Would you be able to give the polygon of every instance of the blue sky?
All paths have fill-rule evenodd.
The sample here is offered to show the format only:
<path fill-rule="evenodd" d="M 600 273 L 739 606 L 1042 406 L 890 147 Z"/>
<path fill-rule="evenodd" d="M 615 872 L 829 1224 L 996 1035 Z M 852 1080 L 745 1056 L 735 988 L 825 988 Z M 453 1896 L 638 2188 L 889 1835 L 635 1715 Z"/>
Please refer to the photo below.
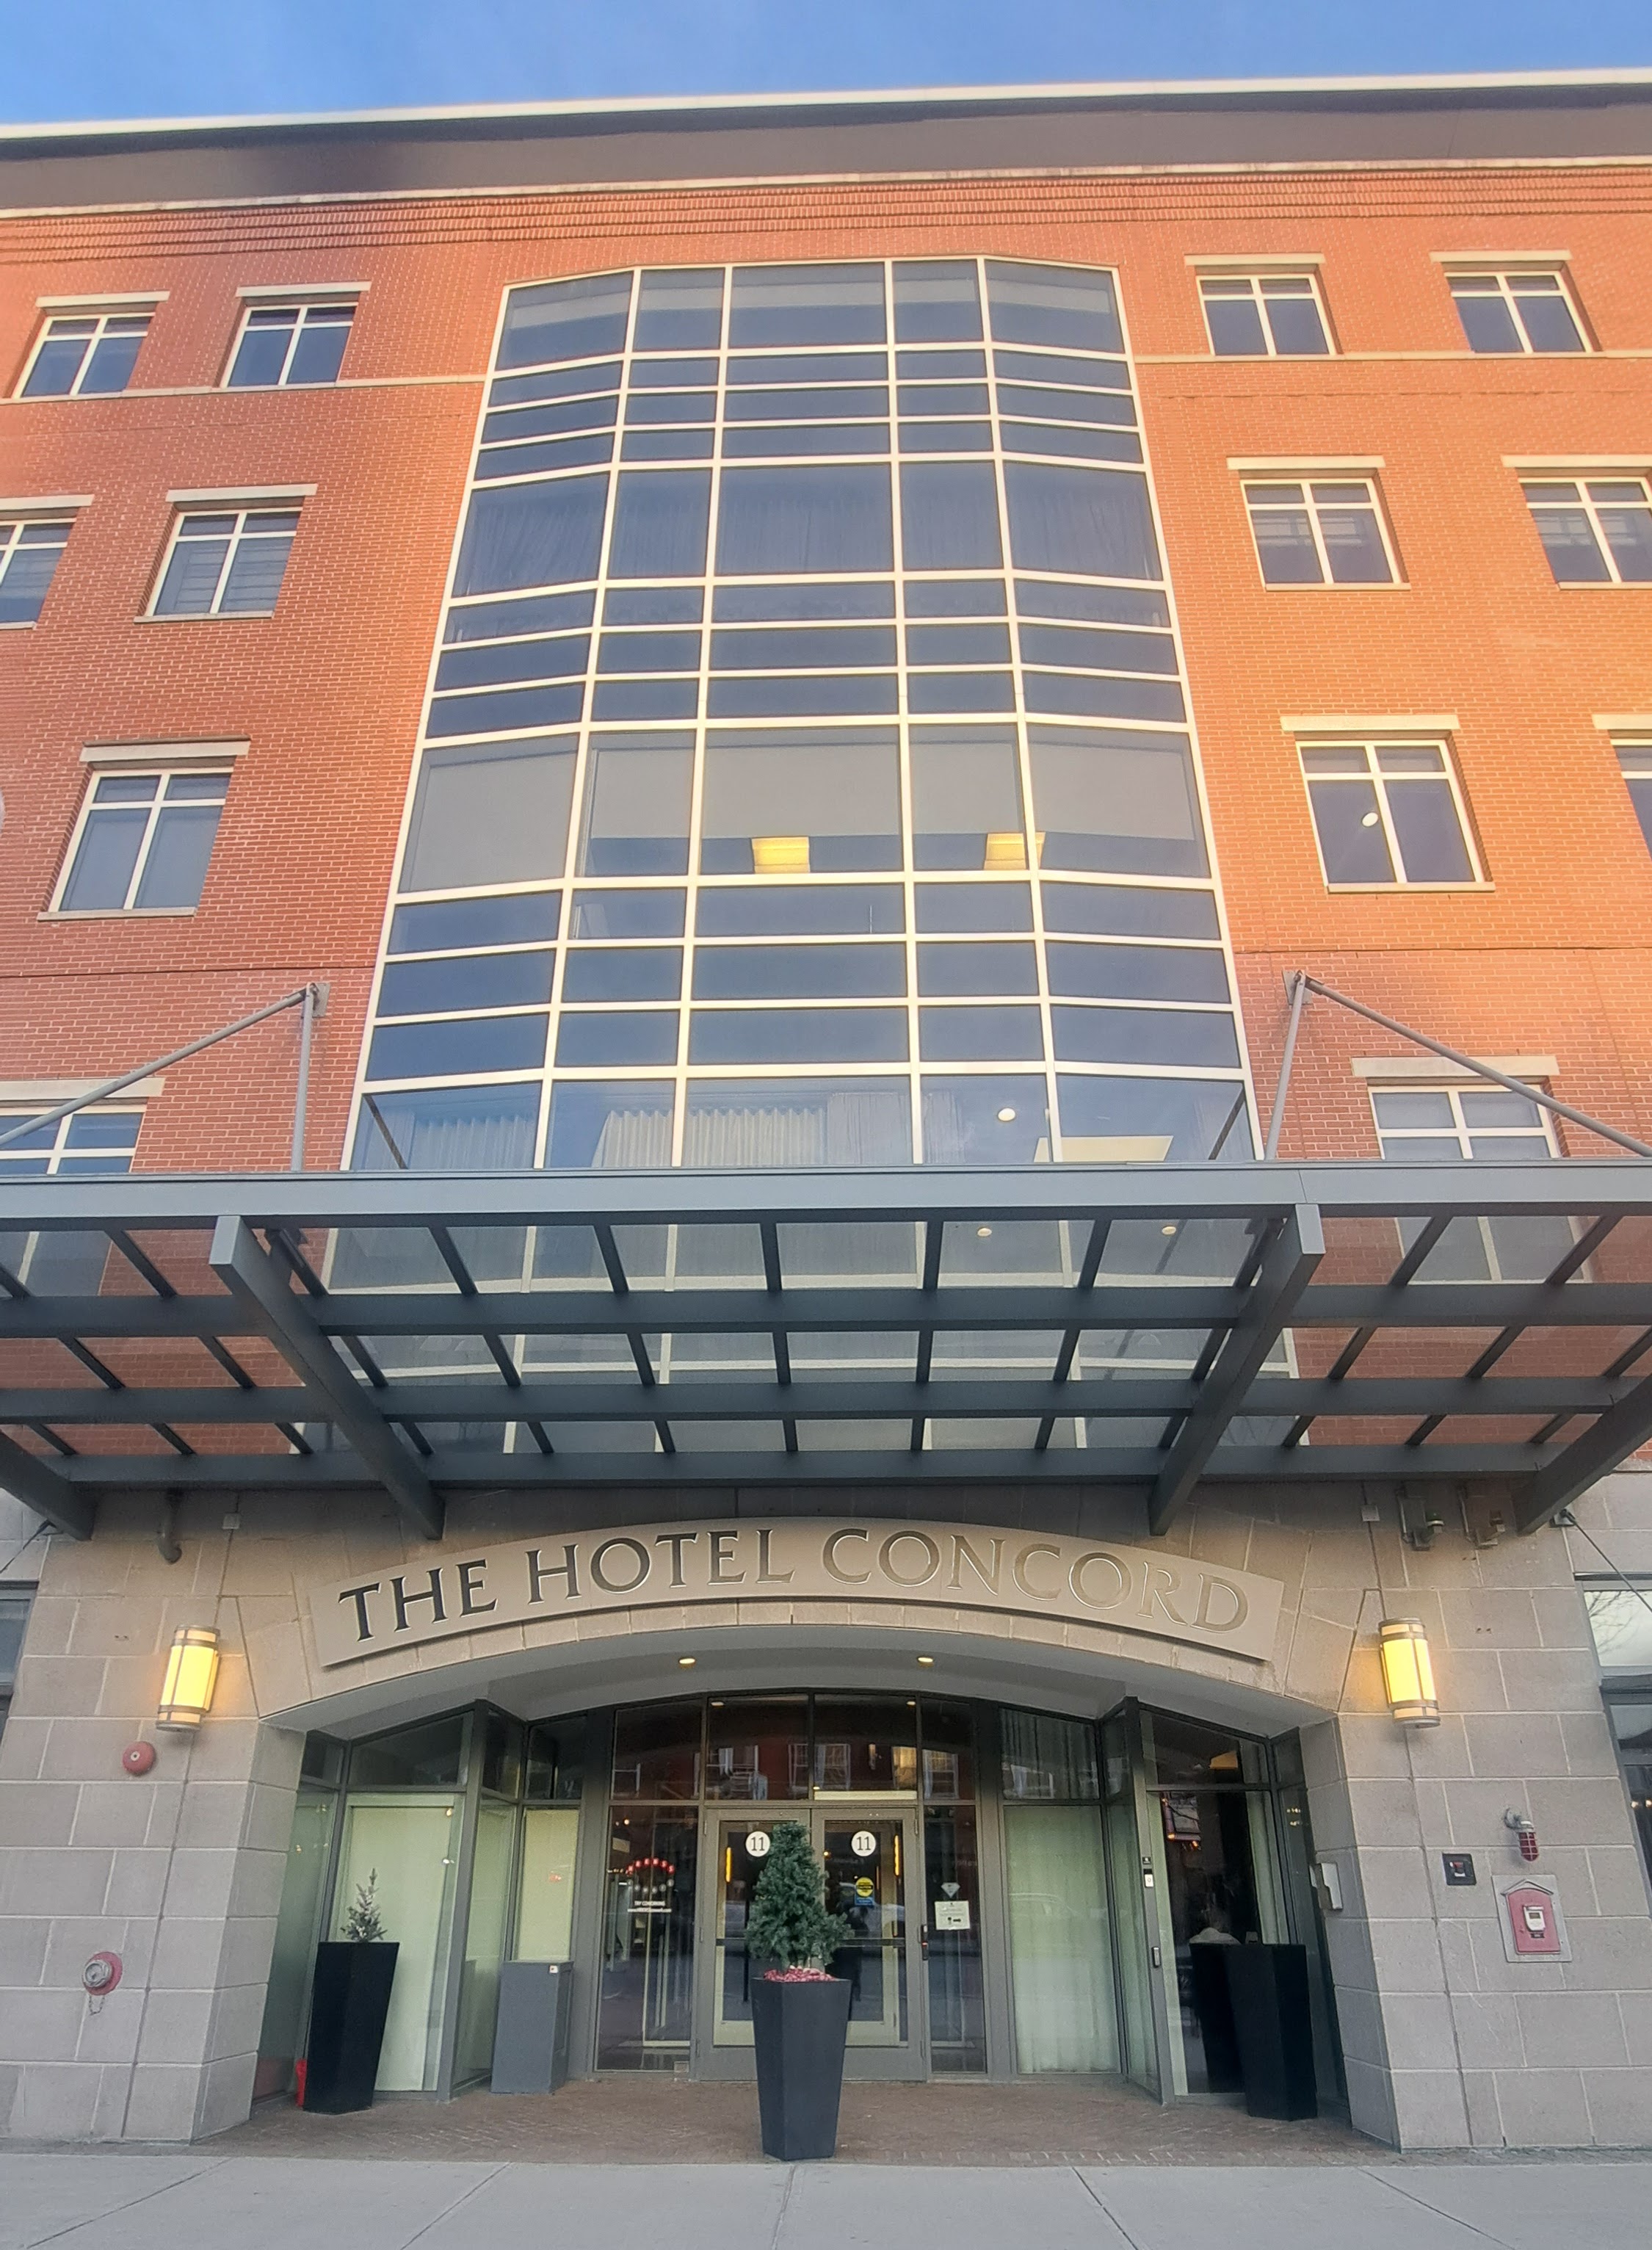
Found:
<path fill-rule="evenodd" d="M 1652 65 L 1652 0 L 0 0 L 0 120 L 17 121 L 335 108 L 679 93 L 1143 78 L 1515 70 Z"/>

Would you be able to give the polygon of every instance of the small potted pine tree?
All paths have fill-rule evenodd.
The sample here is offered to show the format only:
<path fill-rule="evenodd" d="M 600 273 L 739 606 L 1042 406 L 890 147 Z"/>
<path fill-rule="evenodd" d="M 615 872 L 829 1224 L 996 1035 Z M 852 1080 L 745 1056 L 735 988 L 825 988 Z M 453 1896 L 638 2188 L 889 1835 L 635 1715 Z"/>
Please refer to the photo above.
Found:
<path fill-rule="evenodd" d="M 754 1893 L 746 1930 L 747 1952 L 761 1967 L 751 1984 L 762 2151 L 786 2162 L 829 2157 L 835 2154 L 850 1992 L 849 1982 L 829 1976 L 825 1965 L 850 1935 L 847 1922 L 826 1910 L 821 1864 L 803 1826 L 790 1820 L 777 1824 Z"/>
<path fill-rule="evenodd" d="M 399 1947 L 398 1942 L 388 1940 L 376 1897 L 376 1869 L 358 1887 L 345 1922 L 342 1939 L 318 1945 L 301 2106 L 325 2114 L 341 2114 L 372 2105 Z"/>

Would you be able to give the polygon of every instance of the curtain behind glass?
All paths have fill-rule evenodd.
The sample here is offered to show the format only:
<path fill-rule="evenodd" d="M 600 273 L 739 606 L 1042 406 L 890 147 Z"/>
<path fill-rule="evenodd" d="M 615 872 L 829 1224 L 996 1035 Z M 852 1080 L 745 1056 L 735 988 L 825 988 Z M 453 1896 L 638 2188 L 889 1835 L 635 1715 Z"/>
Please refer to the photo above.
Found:
<path fill-rule="evenodd" d="M 1022 1805 L 1004 1807 L 1010 1948 L 1018 2067 L 1022 2073 L 1112 2071 L 1119 2067 L 1116 2013 L 1099 1808 L 1093 1805 Z"/>
<path fill-rule="evenodd" d="M 1012 550 L 1015 567 L 1094 576 L 1157 580 L 1163 576 L 1143 476 L 1134 472 L 1060 467 L 1013 461 L 1005 469 Z"/>
<path fill-rule="evenodd" d="M 594 579 L 597 573 L 609 480 L 607 473 L 502 487 L 474 493 L 467 518 L 454 590 L 462 596 Z"/>

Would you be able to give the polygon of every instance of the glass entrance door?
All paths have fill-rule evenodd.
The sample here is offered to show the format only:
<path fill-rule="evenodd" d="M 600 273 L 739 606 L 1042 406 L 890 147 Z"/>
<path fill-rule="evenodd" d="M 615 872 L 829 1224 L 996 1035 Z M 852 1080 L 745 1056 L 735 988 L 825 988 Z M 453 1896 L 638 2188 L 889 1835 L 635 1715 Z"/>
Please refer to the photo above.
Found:
<path fill-rule="evenodd" d="M 846 2074 L 864 2078 L 923 2078 L 929 2074 L 920 1915 L 908 1914 L 908 1896 L 922 1901 L 915 1808 L 799 1807 L 786 1816 L 806 1823 L 823 1860 L 827 1905 L 850 1925 L 850 1936 L 828 1966 L 851 1985 Z M 708 2075 L 747 2075 L 750 2068 L 752 1980 L 762 1969 L 747 1954 L 745 1932 L 750 1903 L 775 1820 L 748 1811 L 710 1816 L 708 1842 L 716 1869 L 709 1956 L 711 2037 L 700 2056 L 700 2067 Z"/>

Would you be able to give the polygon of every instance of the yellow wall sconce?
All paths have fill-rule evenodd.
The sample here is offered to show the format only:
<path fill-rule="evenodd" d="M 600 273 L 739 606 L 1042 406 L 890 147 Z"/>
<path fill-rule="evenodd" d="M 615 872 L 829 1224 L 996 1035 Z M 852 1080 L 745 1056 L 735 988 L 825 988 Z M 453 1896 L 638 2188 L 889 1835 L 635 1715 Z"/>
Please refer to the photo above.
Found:
<path fill-rule="evenodd" d="M 196 1729 L 210 1709 L 219 1667 L 219 1634 L 215 1627 L 190 1625 L 178 1628 L 172 1641 L 156 1722 L 160 1728 L 184 1731 Z"/>
<path fill-rule="evenodd" d="M 1386 1619 L 1378 1627 L 1385 1692 L 1392 1717 L 1401 1724 L 1417 1726 L 1439 1725 L 1440 1713 L 1429 1648 L 1424 1626 L 1416 1619 Z"/>

